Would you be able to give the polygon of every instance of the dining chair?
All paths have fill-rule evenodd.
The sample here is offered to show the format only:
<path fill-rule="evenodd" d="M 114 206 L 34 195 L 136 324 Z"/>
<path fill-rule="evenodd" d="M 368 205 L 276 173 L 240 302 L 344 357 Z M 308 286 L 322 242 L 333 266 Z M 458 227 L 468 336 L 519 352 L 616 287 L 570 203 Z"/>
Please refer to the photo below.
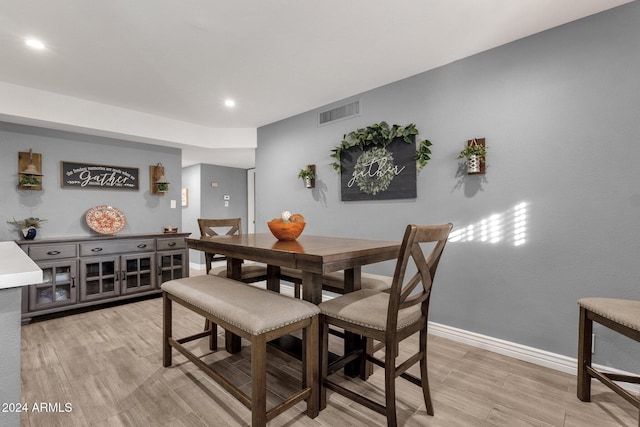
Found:
<path fill-rule="evenodd" d="M 640 342 L 640 301 L 634 300 L 607 298 L 592 298 L 580 298 L 577 303 L 580 307 L 578 359 L 577 396 L 582 401 L 587 402 L 591 401 L 591 378 L 597 379 L 616 393 L 631 403 L 640 410 L 640 402 L 640 397 L 631 393 L 615 382 L 623 382 L 640 384 L 640 376 L 628 375 L 606 372 L 592 366 L 592 345 L 593 321 L 598 323 L 637 342 Z M 638 413 L 638 426 L 640 427 L 640 411 Z"/>
<path fill-rule="evenodd" d="M 224 235 L 242 235 L 242 227 L 241 218 L 215 219 L 207 219 L 199 218 L 198 221 L 201 237 Z M 262 265 L 248 264 L 241 265 L 241 275 L 240 280 L 246 283 L 250 283 L 267 280 L 267 267 Z M 226 277 L 227 275 L 227 266 L 212 267 L 212 262 L 226 260 L 226 257 L 221 256 L 217 256 L 213 253 L 205 252 L 205 265 L 206 273 Z"/>
<path fill-rule="evenodd" d="M 395 395 L 395 380 L 399 376 L 421 387 L 428 415 L 434 414 L 430 395 L 427 366 L 427 330 L 429 303 L 435 274 L 453 224 L 433 226 L 407 225 L 395 269 L 390 292 L 384 292 L 368 289 L 363 289 L 334 298 L 319 305 L 322 313 L 321 319 L 322 356 L 321 409 L 326 407 L 327 389 L 331 390 L 386 416 L 388 426 L 397 426 Z M 360 360 L 361 378 L 365 375 L 367 360 L 385 369 L 385 405 L 376 402 L 331 380 L 330 376 L 350 362 Z M 362 343 L 355 351 L 345 354 L 329 363 L 328 338 L 330 324 L 363 337 Z M 396 367 L 399 350 L 399 343 L 419 331 L 419 342 L 418 351 Z M 370 339 L 384 343 L 385 352 L 384 361 L 367 352 L 367 343 Z M 408 373 L 407 369 L 419 362 L 420 366 L 420 379 Z M 417 270 L 411 278 L 405 280 L 406 269 L 412 260 Z M 429 255 L 425 257 L 422 245 L 432 246 Z"/>

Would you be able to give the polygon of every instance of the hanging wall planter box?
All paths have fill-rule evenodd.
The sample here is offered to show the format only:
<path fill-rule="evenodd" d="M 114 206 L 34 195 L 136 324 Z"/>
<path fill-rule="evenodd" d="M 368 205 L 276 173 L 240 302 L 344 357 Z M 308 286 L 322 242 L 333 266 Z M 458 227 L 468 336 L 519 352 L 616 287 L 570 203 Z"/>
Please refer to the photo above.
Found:
<path fill-rule="evenodd" d="M 459 153 L 458 158 L 459 159 L 465 158 L 467 163 L 467 174 L 484 174 L 486 170 L 486 151 L 485 138 L 476 138 L 467 141 L 467 144 L 463 150 Z"/>

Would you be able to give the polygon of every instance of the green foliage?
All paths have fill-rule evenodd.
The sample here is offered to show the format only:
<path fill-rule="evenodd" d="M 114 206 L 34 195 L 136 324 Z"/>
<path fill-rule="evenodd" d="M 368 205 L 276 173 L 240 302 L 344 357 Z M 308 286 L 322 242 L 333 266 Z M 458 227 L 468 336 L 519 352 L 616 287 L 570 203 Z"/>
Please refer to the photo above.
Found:
<path fill-rule="evenodd" d="M 20 179 L 20 185 L 25 186 L 36 186 L 41 185 L 41 182 L 39 177 L 35 175 L 23 174 Z"/>
<path fill-rule="evenodd" d="M 363 150 L 367 147 L 372 146 L 386 147 L 396 138 L 402 138 L 405 142 L 410 144 L 412 141 L 411 136 L 415 136 L 418 148 L 416 152 L 415 159 L 418 164 L 418 170 L 422 169 L 430 159 L 431 149 L 430 151 L 431 142 L 427 140 L 420 140 L 418 137 L 419 132 L 413 123 L 403 127 L 396 124 L 390 126 L 384 121 L 369 126 L 365 128 L 361 128 L 344 135 L 340 145 L 331 150 L 332 154 L 330 156 L 335 159 L 331 166 L 340 174 L 340 164 L 341 152 L 352 147 L 357 147 Z"/>
<path fill-rule="evenodd" d="M 168 192 L 169 190 L 169 184 L 167 183 L 156 183 L 156 190 L 159 192 Z"/>
<path fill-rule="evenodd" d="M 21 220 L 17 220 L 13 217 L 13 221 L 7 221 L 7 223 L 18 226 L 22 229 L 31 227 L 40 228 L 41 223 L 47 221 L 46 219 L 42 219 L 35 217 L 31 217 Z"/>
<path fill-rule="evenodd" d="M 484 159 L 486 156 L 487 151 L 485 146 L 480 144 L 472 144 L 466 146 L 458 155 L 457 159 L 465 158 L 469 159 L 471 156 L 476 155 Z"/>
<path fill-rule="evenodd" d="M 300 169 L 298 176 L 298 178 L 304 180 L 308 178 L 309 179 L 315 179 L 315 177 L 313 172 L 310 168 L 306 167 L 308 168 Z"/>

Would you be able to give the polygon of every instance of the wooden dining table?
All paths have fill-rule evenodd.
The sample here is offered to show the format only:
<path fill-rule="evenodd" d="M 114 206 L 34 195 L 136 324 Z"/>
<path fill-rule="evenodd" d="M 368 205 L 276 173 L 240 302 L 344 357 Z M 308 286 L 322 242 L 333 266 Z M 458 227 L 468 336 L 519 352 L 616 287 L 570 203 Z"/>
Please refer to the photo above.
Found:
<path fill-rule="evenodd" d="M 239 280 L 243 259 L 267 264 L 267 288 L 274 291 L 279 291 L 280 281 L 279 276 L 281 267 L 293 268 L 302 271 L 302 281 L 303 299 L 316 304 L 322 303 L 322 274 L 344 270 L 344 287 L 345 293 L 360 289 L 361 266 L 398 258 L 401 242 L 394 241 L 341 237 L 303 235 L 292 241 L 279 241 L 271 233 L 256 233 L 258 234 L 226 235 L 185 239 L 188 248 L 225 256 L 227 260 L 227 276 Z M 231 354 L 240 351 L 240 340 L 227 334 L 226 348 Z M 353 339 L 345 339 L 345 351 L 353 345 Z"/>

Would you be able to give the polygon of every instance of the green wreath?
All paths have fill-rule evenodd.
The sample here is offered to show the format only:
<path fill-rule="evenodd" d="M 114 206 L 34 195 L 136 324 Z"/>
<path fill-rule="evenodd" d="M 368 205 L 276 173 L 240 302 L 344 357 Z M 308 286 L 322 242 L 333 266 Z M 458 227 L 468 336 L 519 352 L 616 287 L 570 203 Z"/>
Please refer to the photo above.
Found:
<path fill-rule="evenodd" d="M 372 149 L 364 152 L 358 158 L 354 167 L 354 174 L 353 179 L 361 191 L 368 194 L 375 195 L 380 192 L 387 190 L 395 176 L 393 168 L 389 167 L 381 170 L 379 164 L 381 160 L 385 160 L 389 165 L 394 166 L 394 161 L 393 154 L 382 147 Z M 373 163 L 378 163 L 378 169 L 372 170 Z"/>
<path fill-rule="evenodd" d="M 418 170 L 425 166 L 430 159 L 431 151 L 429 147 L 433 144 L 428 140 L 420 140 L 418 137 L 419 132 L 413 123 L 403 127 L 395 124 L 390 127 L 386 122 L 383 121 L 369 126 L 365 128 L 361 128 L 344 135 L 340 145 L 334 148 L 331 155 L 336 160 L 331 164 L 338 174 L 340 174 L 340 168 L 341 152 L 352 147 L 356 146 L 364 151 L 365 147 L 372 145 L 383 147 L 388 146 L 395 138 L 400 137 L 407 143 L 412 143 L 411 135 L 415 137 L 418 148 L 414 157 L 418 164 Z"/>

